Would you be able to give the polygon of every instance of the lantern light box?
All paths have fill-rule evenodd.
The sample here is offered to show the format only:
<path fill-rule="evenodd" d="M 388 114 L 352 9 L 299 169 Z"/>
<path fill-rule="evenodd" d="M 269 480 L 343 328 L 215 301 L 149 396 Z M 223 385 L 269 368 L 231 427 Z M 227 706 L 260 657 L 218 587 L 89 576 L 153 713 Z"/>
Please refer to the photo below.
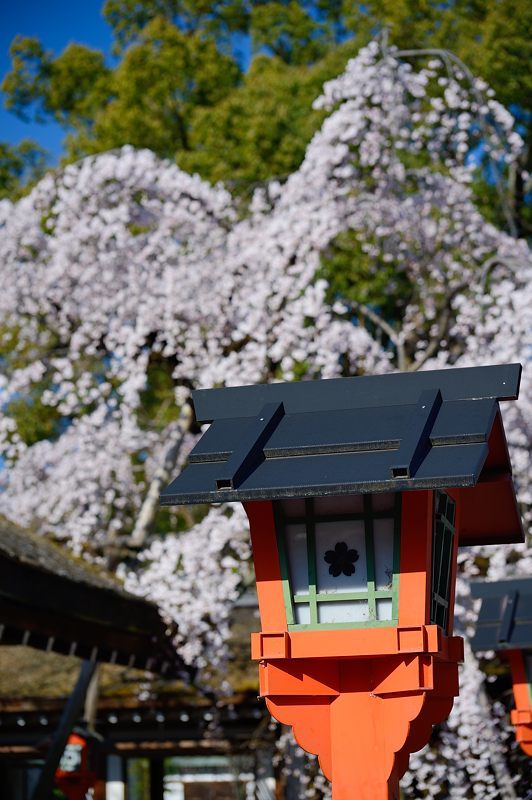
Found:
<path fill-rule="evenodd" d="M 480 581 L 472 584 L 473 596 L 482 599 L 475 633 L 471 645 L 475 652 L 495 651 L 510 664 L 515 706 L 511 713 L 511 720 L 516 729 L 516 739 L 525 753 L 532 756 L 532 578 L 520 578 L 494 582 Z"/>
<path fill-rule="evenodd" d="M 334 800 L 399 798 L 399 779 L 407 767 L 409 754 L 425 745 L 433 724 L 447 718 L 458 690 L 458 665 L 463 655 L 463 641 L 452 634 L 457 549 L 458 545 L 510 543 L 524 540 L 498 401 L 518 398 L 521 365 L 512 365 L 274 384 L 194 391 L 193 402 L 197 421 L 212 423 L 190 455 L 188 465 L 161 495 L 162 505 L 242 501 L 249 519 L 262 632 L 252 635 L 252 657 L 259 662 L 260 690 L 274 718 L 293 727 L 295 737 L 303 748 L 318 755 L 323 772 L 332 782 Z"/>

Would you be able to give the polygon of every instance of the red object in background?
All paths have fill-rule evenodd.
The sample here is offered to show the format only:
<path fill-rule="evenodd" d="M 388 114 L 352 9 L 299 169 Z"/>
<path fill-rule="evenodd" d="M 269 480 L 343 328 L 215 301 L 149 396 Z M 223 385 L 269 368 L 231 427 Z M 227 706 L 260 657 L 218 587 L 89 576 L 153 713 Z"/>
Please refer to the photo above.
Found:
<path fill-rule="evenodd" d="M 532 654 L 521 650 L 510 650 L 504 652 L 504 656 L 509 662 L 511 669 L 515 707 L 511 712 L 511 721 L 516 729 L 516 740 L 526 754 L 532 756 L 532 676 L 528 675 L 525 660 L 526 658 L 530 659 L 532 669 Z"/>
<path fill-rule="evenodd" d="M 90 767 L 90 748 L 87 739 L 73 732 L 68 740 L 58 768 L 55 774 L 55 787 L 61 790 L 68 800 L 85 800 L 88 791 L 96 785 L 96 774 Z"/>

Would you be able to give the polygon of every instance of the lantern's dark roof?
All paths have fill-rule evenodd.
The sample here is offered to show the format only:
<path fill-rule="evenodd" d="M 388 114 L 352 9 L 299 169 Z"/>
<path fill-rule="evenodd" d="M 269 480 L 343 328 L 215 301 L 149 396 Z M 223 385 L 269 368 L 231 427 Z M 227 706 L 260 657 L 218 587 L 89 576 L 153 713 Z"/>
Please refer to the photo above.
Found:
<path fill-rule="evenodd" d="M 53 543 L 0 519 L 0 640 L 2 644 L 26 644 L 37 648 L 99 661 L 123 664 L 170 674 L 184 674 L 184 664 L 176 652 L 172 639 L 174 632 L 163 621 L 156 606 L 128 592 L 109 574 L 74 557 Z"/>
<path fill-rule="evenodd" d="M 481 598 L 481 604 L 475 632 L 471 645 L 474 651 L 517 649 L 532 649 L 532 577 L 530 578 L 511 579 L 494 582 L 474 582 L 471 586 L 473 596 Z"/>
<path fill-rule="evenodd" d="M 521 369 L 520 364 L 476 368 L 456 369 L 195 391 L 193 401 L 198 422 L 213 422 L 190 455 L 188 467 L 161 493 L 162 505 L 239 501 L 370 492 L 461 487 L 479 487 L 475 497 L 464 495 L 462 522 L 462 544 L 522 540 L 522 531 L 510 476 L 510 466 L 498 401 L 518 398 Z M 475 519 L 474 506 L 482 506 L 481 519 Z M 500 510 L 494 517 L 490 509 L 493 504 Z"/>

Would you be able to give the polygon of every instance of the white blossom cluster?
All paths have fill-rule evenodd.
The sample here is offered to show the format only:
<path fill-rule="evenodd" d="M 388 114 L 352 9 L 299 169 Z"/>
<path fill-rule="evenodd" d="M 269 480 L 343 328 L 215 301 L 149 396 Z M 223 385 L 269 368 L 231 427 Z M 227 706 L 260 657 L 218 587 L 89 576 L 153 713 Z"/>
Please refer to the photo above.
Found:
<path fill-rule="evenodd" d="M 377 271 L 388 263 L 414 287 L 395 344 L 411 344 L 410 368 L 531 361 L 532 265 L 529 247 L 486 221 L 473 203 L 471 152 L 481 138 L 485 154 L 504 165 L 514 164 L 522 146 L 511 116 L 479 81 L 472 87 L 434 60 L 419 70 L 372 43 L 350 61 L 341 77 L 327 83 L 316 104 L 330 113 L 309 145 L 303 162 L 284 184 L 274 182 L 256 191 L 246 215 L 223 186 L 213 186 L 146 151 L 126 148 L 87 159 L 48 175 L 16 205 L 0 202 L 0 351 L 7 351 L 0 380 L 0 514 L 66 541 L 80 551 L 130 533 L 165 445 L 165 431 L 145 423 L 140 412 L 151 363 L 167 363 L 179 407 L 193 388 L 390 371 L 394 352 L 365 327 L 355 323 L 349 306 L 340 298 L 330 299 L 320 272 L 323 254 L 339 234 L 351 230 Z M 139 558 L 138 570 L 122 568 L 129 589 L 152 598 L 180 625 L 179 644 L 186 658 L 201 665 L 219 663 L 227 640 L 230 608 L 241 588 L 249 557 L 243 513 L 216 507 L 188 532 L 153 540 Z M 482 751 L 482 737 L 472 737 L 467 719 L 475 718 L 478 731 L 491 720 L 475 704 L 480 675 L 475 662 L 464 671 L 465 685 L 447 733 L 464 766 L 449 767 L 447 754 L 427 750 L 424 767 L 416 760 L 416 775 L 424 775 L 423 796 L 437 796 L 448 771 L 455 796 L 493 796 L 493 769 L 473 768 Z M 530 439 L 532 383 L 529 366 L 524 375 L 521 400 L 504 411 L 521 503 L 530 506 Z M 57 430 L 52 437 L 27 445 L 9 408 L 25 396 L 35 398 L 57 414 Z M 492 561 L 491 576 L 531 571 L 531 549 L 516 545 L 509 565 L 502 547 Z M 463 626 L 473 617 L 467 580 L 478 571 L 472 551 L 461 556 L 462 579 L 457 612 Z M 190 433 L 185 436 L 181 459 L 195 440 Z M 411 772 L 404 789 L 414 784 Z"/>
<path fill-rule="evenodd" d="M 226 607 L 237 600 L 241 586 L 241 565 L 250 558 L 249 537 L 246 533 L 246 516 L 240 504 L 231 508 L 214 507 L 201 522 L 194 526 L 190 534 L 182 536 L 170 536 L 154 541 L 149 549 L 140 554 L 140 562 L 148 567 L 137 573 L 128 573 L 122 569 L 126 587 L 157 602 L 170 619 L 178 620 L 180 652 L 187 662 L 203 669 L 220 664 L 218 659 L 213 659 L 213 653 L 223 654 L 230 634 L 230 623 Z M 209 611 L 201 615 L 197 613 L 183 614 L 183 609 L 193 608 L 195 605 Z M 205 650 L 205 642 L 210 645 Z"/>

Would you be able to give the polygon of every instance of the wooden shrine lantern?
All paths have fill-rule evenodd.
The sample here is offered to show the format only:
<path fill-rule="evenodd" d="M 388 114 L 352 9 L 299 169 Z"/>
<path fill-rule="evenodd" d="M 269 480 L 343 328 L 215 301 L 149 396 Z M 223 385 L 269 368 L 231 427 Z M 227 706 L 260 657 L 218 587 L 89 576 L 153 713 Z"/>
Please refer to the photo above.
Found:
<path fill-rule="evenodd" d="M 72 732 L 69 736 L 58 767 L 55 774 L 54 784 L 64 795 L 69 800 L 85 800 L 90 790 L 94 788 L 97 778 L 94 760 L 93 748 L 90 734 L 84 736 L 79 732 Z M 94 741 L 99 744 L 98 740 Z"/>
<path fill-rule="evenodd" d="M 457 546 L 523 541 L 498 401 L 517 398 L 521 366 L 511 365 L 195 391 L 193 399 L 197 421 L 212 423 L 190 455 L 188 466 L 161 495 L 163 505 L 242 501 L 249 517 L 262 631 L 252 636 L 252 657 L 259 662 L 260 690 L 274 718 L 293 727 L 296 739 L 305 750 L 317 754 L 324 774 L 332 781 L 334 800 L 399 798 L 399 779 L 407 768 L 409 755 L 426 744 L 433 725 L 447 717 L 458 689 L 458 666 L 463 654 L 462 640 L 452 635 Z"/>
<path fill-rule="evenodd" d="M 511 720 L 516 729 L 516 739 L 526 754 L 532 756 L 532 578 L 521 578 L 492 582 L 476 582 L 472 584 L 472 594 L 482 600 L 472 645 L 472 649 L 477 652 L 494 650 L 509 663 L 511 670 L 515 708 L 511 713 Z"/>

